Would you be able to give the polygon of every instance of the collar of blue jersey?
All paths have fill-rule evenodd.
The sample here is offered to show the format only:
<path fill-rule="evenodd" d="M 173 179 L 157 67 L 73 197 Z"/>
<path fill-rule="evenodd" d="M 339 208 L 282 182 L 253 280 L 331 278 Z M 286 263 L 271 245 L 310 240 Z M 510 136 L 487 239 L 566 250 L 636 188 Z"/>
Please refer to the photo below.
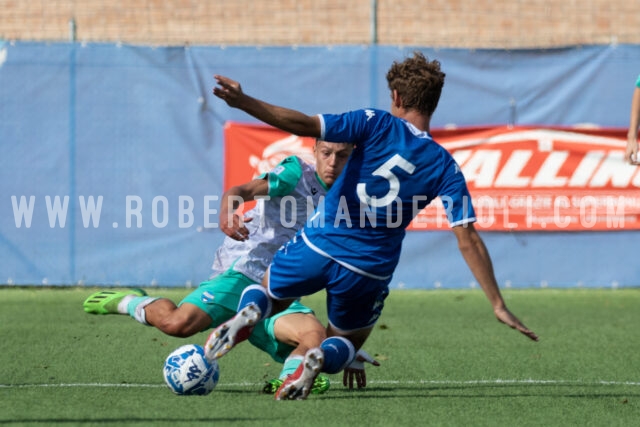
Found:
<path fill-rule="evenodd" d="M 415 136 L 423 138 L 433 139 L 431 135 L 428 131 L 422 131 L 406 120 L 405 119 L 401 119 Z"/>

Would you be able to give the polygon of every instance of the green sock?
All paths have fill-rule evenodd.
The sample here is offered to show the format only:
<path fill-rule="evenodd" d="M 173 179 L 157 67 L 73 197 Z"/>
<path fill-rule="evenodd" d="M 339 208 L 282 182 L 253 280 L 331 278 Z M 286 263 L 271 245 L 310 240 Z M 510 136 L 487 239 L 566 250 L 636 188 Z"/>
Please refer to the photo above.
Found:
<path fill-rule="evenodd" d="M 285 361 L 282 368 L 279 378 L 283 380 L 289 375 L 293 374 L 302 362 L 305 357 L 298 355 L 293 356 L 289 356 Z"/>
<path fill-rule="evenodd" d="M 127 306 L 127 310 L 130 316 L 139 322 L 145 325 L 149 325 L 146 321 L 146 317 L 144 309 L 147 305 L 156 300 L 159 299 L 158 297 L 141 296 L 135 297 L 130 300 Z"/>

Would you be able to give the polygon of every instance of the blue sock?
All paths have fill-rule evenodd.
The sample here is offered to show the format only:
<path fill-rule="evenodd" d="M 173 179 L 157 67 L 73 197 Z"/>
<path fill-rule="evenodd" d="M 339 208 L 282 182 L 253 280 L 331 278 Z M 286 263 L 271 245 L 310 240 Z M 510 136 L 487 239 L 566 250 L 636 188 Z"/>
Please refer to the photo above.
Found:
<path fill-rule="evenodd" d="M 351 363 L 355 357 L 355 349 L 352 343 L 345 338 L 336 336 L 325 339 L 320 346 L 324 353 L 324 357 L 323 372 L 331 374 L 339 373 Z"/>
<path fill-rule="evenodd" d="M 241 296 L 237 311 L 239 312 L 241 309 L 253 303 L 260 309 L 261 315 L 260 321 L 261 320 L 269 316 L 272 309 L 272 304 L 271 300 L 267 294 L 266 289 L 259 285 L 256 284 L 246 287 Z"/>

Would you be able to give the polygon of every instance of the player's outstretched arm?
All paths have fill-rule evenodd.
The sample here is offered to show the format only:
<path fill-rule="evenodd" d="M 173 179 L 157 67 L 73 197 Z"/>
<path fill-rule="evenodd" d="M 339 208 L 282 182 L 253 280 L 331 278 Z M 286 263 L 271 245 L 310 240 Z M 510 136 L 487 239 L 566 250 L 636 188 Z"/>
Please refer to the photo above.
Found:
<path fill-rule="evenodd" d="M 492 305 L 496 318 L 501 322 L 520 332 L 534 341 L 538 341 L 538 337 L 534 332 L 530 330 L 515 316 L 509 311 L 505 304 L 496 281 L 491 260 L 487 249 L 472 223 L 454 227 L 453 230 L 458 241 L 459 249 L 463 256 L 467 264 Z"/>
<path fill-rule="evenodd" d="M 638 156 L 638 143 L 637 139 L 638 129 L 640 125 L 640 87 L 635 87 L 633 95 L 630 116 L 630 120 L 627 137 L 627 143 L 625 156 L 625 160 L 632 164 L 640 164 L 640 159 Z"/>
<path fill-rule="evenodd" d="M 231 107 L 240 109 L 260 120 L 275 127 L 290 133 L 301 136 L 307 136 L 319 138 L 321 135 L 320 119 L 316 116 L 309 116 L 298 111 L 266 103 L 243 93 L 241 86 L 238 82 L 220 75 L 214 75 L 217 85 L 213 90 L 213 94 L 224 101 Z"/>

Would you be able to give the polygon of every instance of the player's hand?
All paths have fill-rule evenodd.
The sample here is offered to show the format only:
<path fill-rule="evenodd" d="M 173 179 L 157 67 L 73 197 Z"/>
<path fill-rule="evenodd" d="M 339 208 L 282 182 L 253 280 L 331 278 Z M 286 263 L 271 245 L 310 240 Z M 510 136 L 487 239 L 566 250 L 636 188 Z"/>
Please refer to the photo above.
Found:
<path fill-rule="evenodd" d="M 496 317 L 500 322 L 505 324 L 510 327 L 517 330 L 532 340 L 537 341 L 540 339 L 534 332 L 530 330 L 515 316 L 505 307 L 502 307 L 494 309 L 494 313 Z"/>
<path fill-rule="evenodd" d="M 220 227 L 223 232 L 232 239 L 240 241 L 246 241 L 249 237 L 249 231 L 244 224 L 252 221 L 252 218 L 248 217 L 240 218 L 240 216 L 234 213 L 229 215 L 221 215 L 220 220 Z"/>
<path fill-rule="evenodd" d="M 380 366 L 380 363 L 363 350 L 359 350 L 356 355 L 356 357 L 352 363 L 348 367 L 344 369 L 343 380 L 343 385 L 351 390 L 354 388 L 354 379 L 358 389 L 366 387 L 366 383 L 365 362 L 372 364 L 374 366 Z"/>
<path fill-rule="evenodd" d="M 638 144 L 637 139 L 633 136 L 629 135 L 626 148 L 625 155 L 625 160 L 629 163 L 633 165 L 640 165 L 640 158 L 638 152 Z"/>
<path fill-rule="evenodd" d="M 214 75 L 217 86 L 213 88 L 213 94 L 227 103 L 231 107 L 238 107 L 240 99 L 244 95 L 240 84 L 232 79 L 219 75 Z"/>

